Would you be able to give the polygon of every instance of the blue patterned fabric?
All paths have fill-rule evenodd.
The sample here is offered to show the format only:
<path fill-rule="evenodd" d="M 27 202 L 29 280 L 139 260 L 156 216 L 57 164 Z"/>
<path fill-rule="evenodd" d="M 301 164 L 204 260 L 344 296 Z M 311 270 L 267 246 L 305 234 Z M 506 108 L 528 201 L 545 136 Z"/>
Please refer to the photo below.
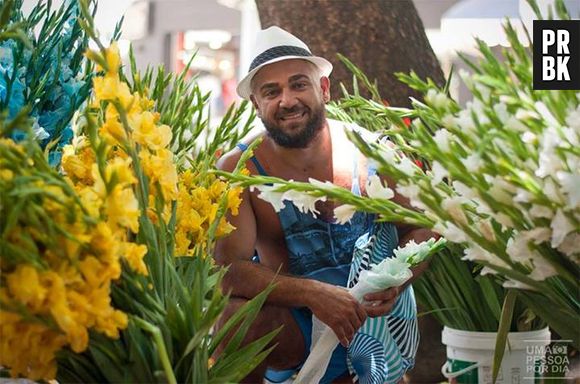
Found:
<path fill-rule="evenodd" d="M 348 355 L 347 359 L 349 370 L 355 380 L 362 384 L 398 383 L 406 371 L 413 367 L 419 340 L 417 319 L 416 304 L 412 287 L 408 286 L 399 296 L 391 312 L 386 316 L 374 318 L 368 318 L 359 330 L 348 349 Z M 348 285 L 349 289 L 355 285 L 362 270 L 369 269 L 370 265 L 379 263 L 384 259 L 393 255 L 393 251 L 398 244 L 398 236 L 395 226 L 390 223 L 375 223 L 370 232 L 360 237 L 356 243 Z"/>

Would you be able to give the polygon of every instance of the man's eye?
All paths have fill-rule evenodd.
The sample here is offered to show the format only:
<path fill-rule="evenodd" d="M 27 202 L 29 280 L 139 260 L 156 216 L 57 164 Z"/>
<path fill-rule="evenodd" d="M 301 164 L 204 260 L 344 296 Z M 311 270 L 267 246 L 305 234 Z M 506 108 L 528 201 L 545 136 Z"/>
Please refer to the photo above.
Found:
<path fill-rule="evenodd" d="M 294 84 L 294 88 L 299 89 L 305 88 L 307 84 L 303 82 L 299 82 L 301 83 L 296 83 Z"/>
<path fill-rule="evenodd" d="M 263 95 L 265 96 L 263 97 L 274 97 L 277 93 L 277 91 L 275 90 L 268 90 L 266 91 L 265 91 Z"/>

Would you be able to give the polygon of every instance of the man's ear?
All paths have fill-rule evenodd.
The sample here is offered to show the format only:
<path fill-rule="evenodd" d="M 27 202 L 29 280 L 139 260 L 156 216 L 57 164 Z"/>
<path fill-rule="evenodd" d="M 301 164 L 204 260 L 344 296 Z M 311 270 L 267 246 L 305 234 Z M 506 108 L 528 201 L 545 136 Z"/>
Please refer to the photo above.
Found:
<path fill-rule="evenodd" d="M 323 99 L 325 103 L 329 102 L 330 100 L 330 81 L 328 77 L 324 76 L 320 78 L 320 84 L 323 96 Z"/>
<path fill-rule="evenodd" d="M 256 111 L 257 116 L 260 118 L 261 118 L 261 113 L 257 102 L 253 94 L 251 95 L 250 96 L 250 100 L 253 106 Z"/>

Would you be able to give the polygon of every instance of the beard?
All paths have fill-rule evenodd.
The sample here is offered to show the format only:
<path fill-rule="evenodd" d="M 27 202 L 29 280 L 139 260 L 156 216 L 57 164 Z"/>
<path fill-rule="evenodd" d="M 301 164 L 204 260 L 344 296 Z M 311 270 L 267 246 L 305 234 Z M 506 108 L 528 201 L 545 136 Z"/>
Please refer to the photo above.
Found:
<path fill-rule="evenodd" d="M 309 109 L 306 107 L 302 107 L 296 106 L 290 109 L 285 109 L 283 113 L 290 114 L 298 111 L 301 109 L 309 110 L 310 114 L 309 118 L 301 129 L 297 127 L 291 127 L 293 131 L 298 131 L 291 134 L 284 131 L 279 125 L 272 121 L 266 120 L 262 120 L 263 123 L 269 135 L 274 141 L 278 145 L 282 147 L 295 149 L 306 148 L 322 129 L 325 116 L 324 103 L 320 107 L 313 109 Z"/>

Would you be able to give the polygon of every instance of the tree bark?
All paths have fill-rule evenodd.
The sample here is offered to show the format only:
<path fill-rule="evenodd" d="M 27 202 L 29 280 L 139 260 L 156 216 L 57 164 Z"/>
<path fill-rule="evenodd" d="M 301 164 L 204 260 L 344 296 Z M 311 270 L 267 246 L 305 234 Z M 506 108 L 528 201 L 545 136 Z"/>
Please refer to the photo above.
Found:
<path fill-rule="evenodd" d="M 421 20 L 414 5 L 411 0 L 256 0 L 262 28 L 277 25 L 295 35 L 305 42 L 314 54 L 324 57 L 333 63 L 331 95 L 335 100 L 342 96 L 339 85 L 342 82 L 350 92 L 352 88 L 352 74 L 337 57 L 337 53 L 344 55 L 366 74 L 371 81 L 376 79 L 381 97 L 393 106 L 410 106 L 409 96 L 420 98 L 419 94 L 397 80 L 393 73 L 414 71 L 422 78 L 431 77 L 437 84 L 443 84 L 444 78 L 439 63 L 430 46 Z"/>

